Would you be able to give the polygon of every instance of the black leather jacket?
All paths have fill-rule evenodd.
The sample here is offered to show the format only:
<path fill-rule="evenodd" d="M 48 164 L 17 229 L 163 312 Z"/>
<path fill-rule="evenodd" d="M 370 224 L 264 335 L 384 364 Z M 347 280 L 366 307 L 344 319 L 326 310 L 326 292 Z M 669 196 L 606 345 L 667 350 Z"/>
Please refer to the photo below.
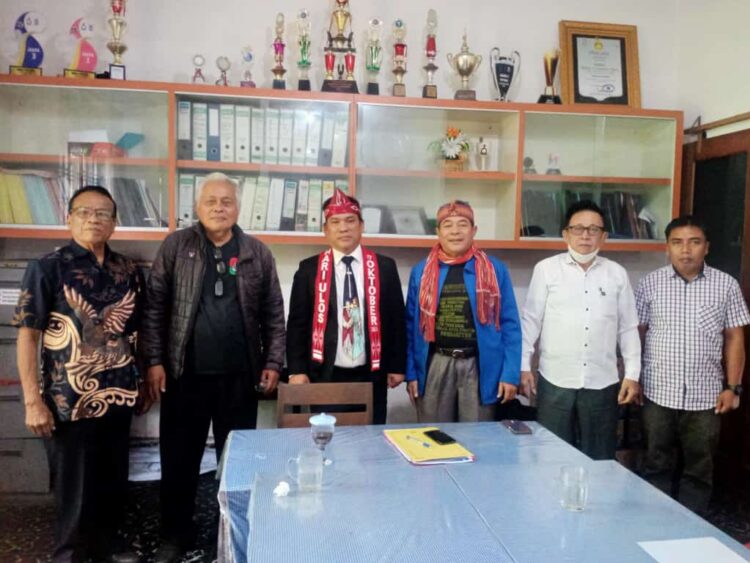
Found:
<path fill-rule="evenodd" d="M 139 339 L 139 349 L 146 367 L 163 364 L 169 376 L 179 378 L 182 374 L 187 344 L 191 336 L 199 302 L 205 269 L 205 252 L 207 241 L 202 226 L 198 225 L 169 234 L 161 246 L 153 263 L 147 287 L 146 302 Z M 274 259 L 269 249 L 261 242 L 235 226 L 233 231 L 238 240 L 240 249 L 237 270 L 238 295 L 243 316 L 253 379 L 257 380 L 262 369 L 273 369 L 281 372 L 284 362 L 285 340 L 284 307 Z"/>

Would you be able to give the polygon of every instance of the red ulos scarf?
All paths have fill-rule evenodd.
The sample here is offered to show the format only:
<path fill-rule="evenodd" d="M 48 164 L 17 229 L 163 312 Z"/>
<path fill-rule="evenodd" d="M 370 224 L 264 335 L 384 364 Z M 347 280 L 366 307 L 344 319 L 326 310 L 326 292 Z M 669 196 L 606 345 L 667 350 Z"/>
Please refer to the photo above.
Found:
<path fill-rule="evenodd" d="M 376 371 L 380 369 L 381 355 L 381 323 L 379 307 L 380 299 L 380 279 L 377 258 L 375 253 L 361 246 L 364 265 L 365 298 L 366 310 L 362 312 L 366 316 L 370 342 L 370 357 L 371 371 Z M 315 293 L 315 304 L 313 312 L 312 341 L 312 359 L 322 364 L 324 357 L 324 338 L 328 315 L 332 279 L 334 264 L 333 252 L 330 248 L 320 254 L 318 258 L 318 265 L 314 289 Z"/>
<path fill-rule="evenodd" d="M 438 294 L 439 278 L 439 262 L 451 265 L 464 264 L 473 257 L 475 258 L 477 306 L 477 313 L 480 323 L 484 325 L 492 323 L 499 329 L 500 325 L 500 305 L 501 299 L 497 277 L 493 266 L 485 252 L 473 246 L 463 255 L 459 257 L 451 257 L 444 253 L 440 245 L 436 244 L 431 251 L 426 261 L 421 280 L 419 295 L 420 317 L 420 328 L 426 341 L 435 342 L 435 319 L 439 298 Z"/>

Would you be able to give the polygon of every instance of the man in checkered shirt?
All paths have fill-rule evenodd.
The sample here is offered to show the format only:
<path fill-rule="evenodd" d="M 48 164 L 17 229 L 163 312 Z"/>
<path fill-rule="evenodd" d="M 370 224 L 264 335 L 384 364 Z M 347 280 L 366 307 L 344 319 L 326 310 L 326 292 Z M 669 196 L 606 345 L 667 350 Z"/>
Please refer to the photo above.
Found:
<path fill-rule="evenodd" d="M 636 290 L 636 302 L 643 345 L 643 369 L 641 379 L 644 393 L 643 422 L 647 445 L 644 475 L 650 482 L 694 511 L 706 510 L 711 495 L 714 455 L 717 449 L 720 429 L 720 415 L 737 408 L 742 392 L 741 382 L 745 358 L 743 326 L 750 324 L 750 317 L 738 283 L 734 278 L 704 263 L 709 247 L 705 227 L 692 216 L 682 216 L 672 221 L 666 228 L 667 250 L 671 265 L 656 270 L 642 279 Z M 679 476 L 676 472 L 673 449 L 680 446 L 684 459 L 684 468 Z"/>

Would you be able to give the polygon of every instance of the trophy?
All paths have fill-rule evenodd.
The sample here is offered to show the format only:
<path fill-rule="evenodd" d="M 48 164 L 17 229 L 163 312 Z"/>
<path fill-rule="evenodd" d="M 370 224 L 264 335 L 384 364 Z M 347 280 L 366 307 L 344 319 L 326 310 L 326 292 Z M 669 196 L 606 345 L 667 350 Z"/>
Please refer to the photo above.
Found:
<path fill-rule="evenodd" d="M 559 163 L 559 155 L 555 153 L 550 153 L 548 157 L 548 167 L 545 174 L 550 175 L 560 175 L 562 174 Z"/>
<path fill-rule="evenodd" d="M 298 12 L 297 21 L 298 36 L 299 58 L 297 65 L 299 72 L 298 90 L 310 91 L 311 87 L 308 75 L 309 69 L 311 65 L 310 56 L 310 48 L 311 46 L 310 33 L 311 26 L 309 10 L 303 9 Z"/>
<path fill-rule="evenodd" d="M 85 18 L 79 18 L 72 23 L 69 34 L 70 33 L 77 42 L 73 58 L 69 67 L 64 69 L 64 76 L 71 78 L 95 78 L 95 73 L 98 57 L 95 49 L 88 39 L 93 33 L 93 25 L 88 22 Z"/>
<path fill-rule="evenodd" d="M 227 77 L 227 73 L 231 66 L 230 60 L 225 56 L 219 56 L 216 60 L 216 64 L 220 71 L 220 76 L 215 83 L 216 85 L 227 86 L 229 85 Z"/>
<path fill-rule="evenodd" d="M 560 55 L 558 50 L 554 49 L 546 52 L 544 56 L 544 65 L 546 85 L 544 93 L 538 98 L 538 103 L 555 104 L 561 104 L 561 97 L 555 93 L 554 83 Z"/>
<path fill-rule="evenodd" d="M 393 24 L 394 46 L 394 55 L 392 72 L 395 77 L 392 94 L 394 96 L 404 97 L 406 92 L 405 84 L 403 82 L 403 78 L 407 71 L 406 66 L 407 45 L 404 42 L 406 31 L 405 23 L 400 19 L 396 19 Z"/>
<path fill-rule="evenodd" d="M 368 38 L 366 53 L 366 69 L 369 74 L 369 80 L 367 86 L 367 94 L 374 95 L 379 95 L 378 74 L 381 68 L 382 60 L 382 53 L 381 36 L 383 23 L 381 19 L 376 17 L 369 19 Z"/>
<path fill-rule="evenodd" d="M 9 66 L 9 73 L 13 75 L 33 75 L 42 76 L 42 71 L 41 65 L 44 57 L 44 52 L 40 43 L 32 34 L 41 32 L 44 28 L 44 18 L 38 12 L 28 11 L 20 15 L 16 20 L 14 30 L 19 42 L 19 50 L 15 65 Z"/>
<path fill-rule="evenodd" d="M 438 68 L 435 63 L 435 58 L 437 54 L 436 45 L 436 37 L 435 33 L 437 26 L 437 15 L 435 9 L 429 9 L 427 17 L 427 35 L 426 40 L 425 53 L 428 62 L 422 69 L 426 71 L 427 77 L 427 83 L 423 86 L 422 98 L 437 98 L 437 87 L 434 83 L 434 73 Z"/>
<path fill-rule="evenodd" d="M 459 53 L 455 55 L 448 53 L 447 58 L 449 63 L 461 78 L 461 89 L 456 91 L 454 98 L 458 100 L 476 100 L 476 91 L 469 89 L 469 81 L 472 74 L 478 67 L 482 60 L 482 56 L 470 52 L 467 41 L 467 35 L 465 31 L 463 38 L 461 49 Z"/>
<path fill-rule="evenodd" d="M 328 91 L 346 93 L 358 93 L 357 83 L 354 79 L 355 56 L 356 50 L 353 46 L 353 34 L 351 26 L 351 15 L 348 9 L 348 0 L 336 0 L 336 7 L 332 13 L 327 34 L 327 42 L 324 52 L 324 59 L 326 74 L 321 91 Z M 334 69 L 337 73 L 337 78 L 334 77 Z"/>
<path fill-rule="evenodd" d="M 498 101 L 507 101 L 507 95 L 517 76 L 520 69 L 521 59 L 518 51 L 512 51 L 510 57 L 501 56 L 499 47 L 494 47 L 490 52 L 490 69 L 495 90 L 495 94 L 494 99 Z"/>
<path fill-rule="evenodd" d="M 192 79 L 192 83 L 205 83 L 206 81 L 205 77 L 202 71 L 202 68 L 205 63 L 205 59 L 203 55 L 197 54 L 193 56 L 194 73 Z"/>
<path fill-rule="evenodd" d="M 284 18 L 283 14 L 279 12 L 276 17 L 275 30 L 276 36 L 272 44 L 274 52 L 274 57 L 275 65 L 271 70 L 274 77 L 272 85 L 272 89 L 285 89 L 285 81 L 283 77 L 287 70 L 283 67 L 285 44 L 283 41 L 284 23 Z"/>
<path fill-rule="evenodd" d="M 529 156 L 525 156 L 523 160 L 523 170 L 524 174 L 537 174 L 537 171 L 535 167 L 533 158 Z"/>
<path fill-rule="evenodd" d="M 117 79 L 124 80 L 126 77 L 126 71 L 125 67 L 122 63 L 122 55 L 127 49 L 127 45 L 122 42 L 122 37 L 125 31 L 127 24 L 124 19 L 126 0 L 111 0 L 111 4 L 112 16 L 107 20 L 112 34 L 112 40 L 107 43 L 107 47 L 114 56 L 114 62 L 109 65 L 109 74 L 111 79 Z"/>
<path fill-rule="evenodd" d="M 488 162 L 489 152 L 487 145 L 481 135 L 476 146 L 478 170 L 482 171 L 486 171 Z"/>
<path fill-rule="evenodd" d="M 254 60 L 254 56 L 252 48 L 250 46 L 246 46 L 242 49 L 241 53 L 244 69 L 242 73 L 242 78 L 240 84 L 241 87 L 246 87 L 253 88 L 257 86 L 253 80 L 252 81 L 251 66 Z"/>

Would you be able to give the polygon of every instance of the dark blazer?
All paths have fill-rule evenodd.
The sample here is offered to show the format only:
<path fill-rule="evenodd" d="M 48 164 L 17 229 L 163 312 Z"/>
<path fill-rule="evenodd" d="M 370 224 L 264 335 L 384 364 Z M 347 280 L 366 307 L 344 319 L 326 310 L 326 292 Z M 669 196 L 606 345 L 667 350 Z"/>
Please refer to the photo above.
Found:
<path fill-rule="evenodd" d="M 287 362 L 289 374 L 306 373 L 312 383 L 330 381 L 336 355 L 337 339 L 339 333 L 335 282 L 331 283 L 328 316 L 324 338 L 324 360 L 322 364 L 311 359 L 312 315 L 315 302 L 314 288 L 317 271 L 318 255 L 302 260 L 294 277 L 290 300 L 290 311 L 287 324 Z M 373 374 L 373 379 L 380 379 L 389 373 L 405 373 L 406 351 L 405 308 L 402 287 L 394 259 L 377 254 L 380 277 L 381 360 L 381 369 Z M 367 363 L 370 363 L 370 345 L 369 332 L 365 323 Z"/>

